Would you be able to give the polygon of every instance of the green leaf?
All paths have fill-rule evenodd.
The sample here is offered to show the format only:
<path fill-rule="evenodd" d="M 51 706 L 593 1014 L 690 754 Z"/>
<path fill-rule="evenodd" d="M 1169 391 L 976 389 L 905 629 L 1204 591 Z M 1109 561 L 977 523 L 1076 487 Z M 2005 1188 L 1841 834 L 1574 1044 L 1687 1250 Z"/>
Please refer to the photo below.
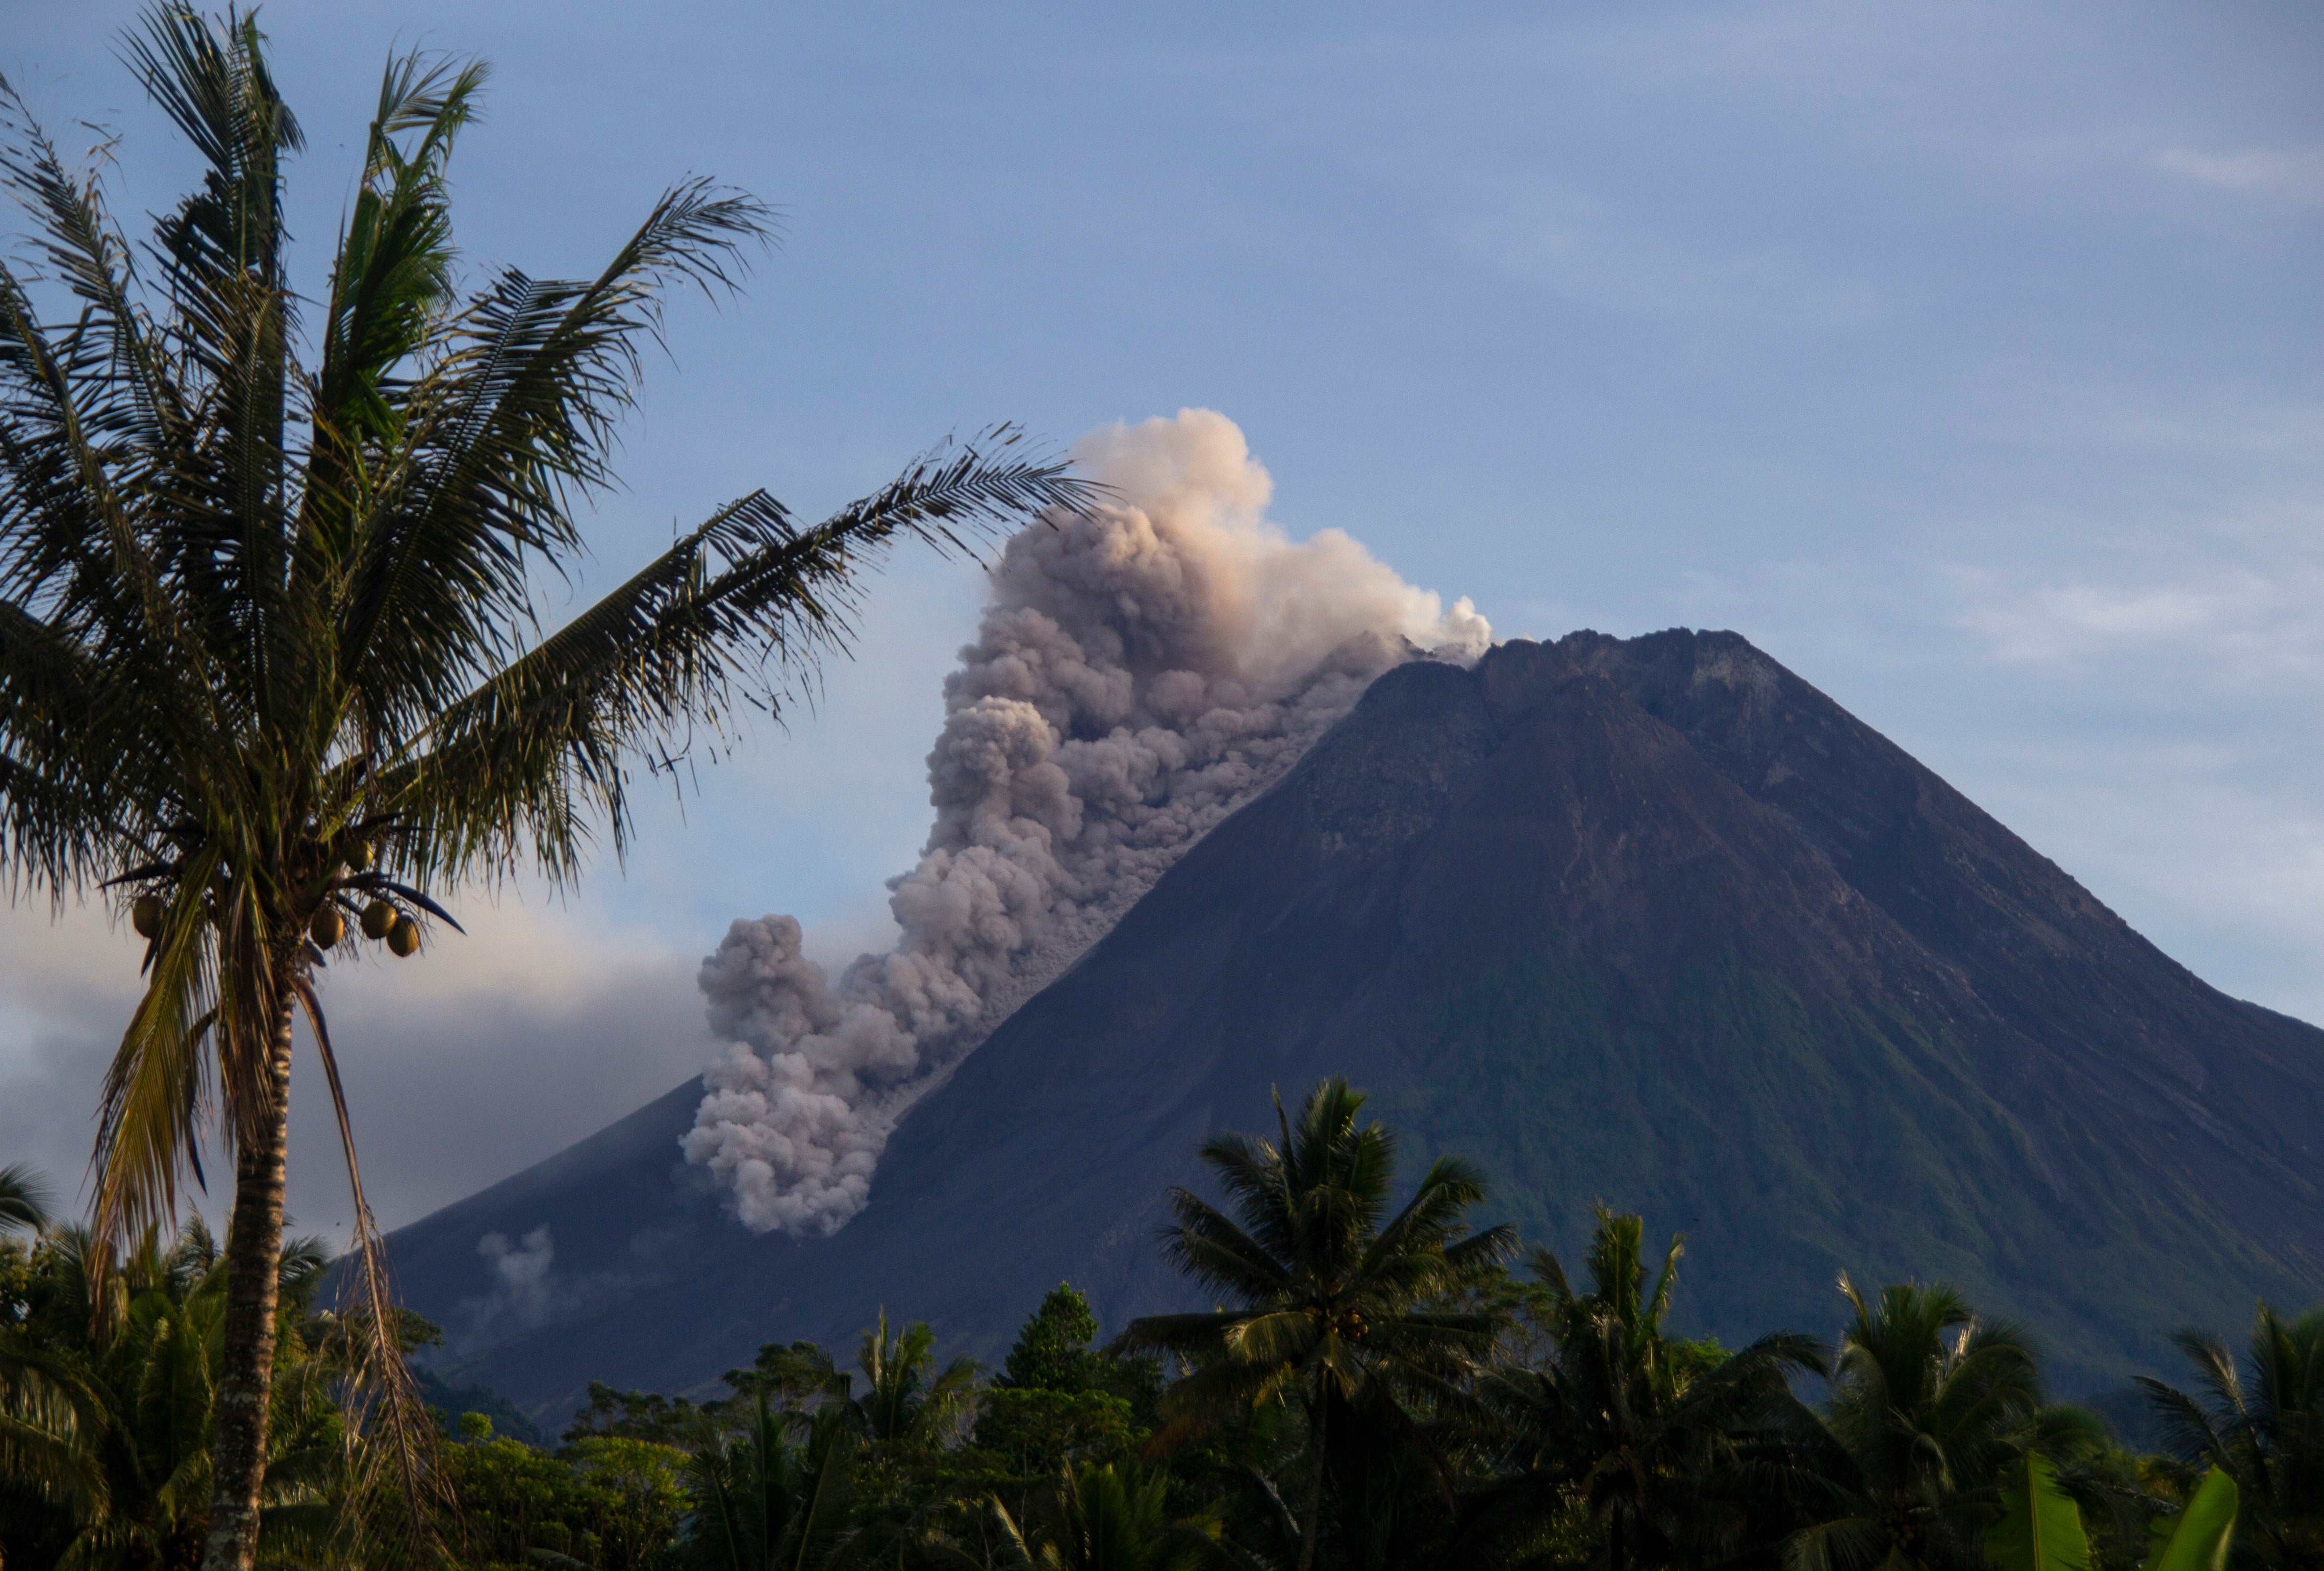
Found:
<path fill-rule="evenodd" d="M 2006 1475 L 2010 1481 L 2002 1494 L 2005 1517 L 1986 1532 L 1984 1545 L 1987 1561 L 2005 1571 L 2091 1571 L 2091 1551 L 2075 1503 L 2060 1491 L 2052 1467 L 2040 1454 L 2029 1452 Z"/>
<path fill-rule="evenodd" d="M 2233 1478 L 2215 1466 L 2207 1472 L 2185 1511 L 2157 1519 L 2149 1530 L 2154 1548 L 2145 1562 L 2142 1571 L 2224 1571 L 2239 1504 L 2239 1493 Z"/>

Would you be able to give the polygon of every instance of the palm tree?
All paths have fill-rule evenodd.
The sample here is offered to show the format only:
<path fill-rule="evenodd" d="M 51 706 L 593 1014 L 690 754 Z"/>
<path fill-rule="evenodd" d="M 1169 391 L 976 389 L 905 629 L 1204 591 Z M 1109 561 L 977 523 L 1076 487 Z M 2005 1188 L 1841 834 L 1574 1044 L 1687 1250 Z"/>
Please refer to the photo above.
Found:
<path fill-rule="evenodd" d="M 1843 1275 L 1840 1286 L 1854 1314 L 1839 1355 L 1827 1421 L 1811 1439 L 1824 1490 L 1817 1524 L 1794 1535 L 1785 1550 L 1790 1571 L 1854 1571 L 1877 1565 L 1901 1571 L 1971 1571 L 1983 1566 L 1982 1530 L 1997 1518 L 2002 1479 L 2009 1463 L 2032 1449 L 2052 1457 L 2070 1456 L 2104 1442 L 2096 1419 L 2080 1410 L 2044 1405 L 2034 1353 L 2023 1330 L 2010 1322 L 1981 1322 L 1958 1291 L 1947 1285 L 1891 1285 L 1875 1303 Z"/>
<path fill-rule="evenodd" d="M 2249 1344 L 2247 1376 L 2222 1339 L 2196 1330 L 2182 1331 L 2173 1339 L 2195 1367 L 2196 1393 L 2191 1395 L 2153 1379 L 2139 1380 L 2163 1419 L 2172 1452 L 2191 1469 L 2214 1465 L 2233 1479 L 2241 1501 L 2234 1557 L 2239 1565 L 2281 1571 L 2312 1571 L 2324 1566 L 2324 1309 L 2287 1322 L 2264 1301 L 2257 1307 Z"/>
<path fill-rule="evenodd" d="M 17 1373 L 0 1400 L 0 1428 L 11 1484 L 20 1495 L 11 1530 L 78 1567 L 192 1571 L 203 1550 L 227 1280 L 220 1250 L 198 1221 L 164 1249 L 151 1229 L 122 1260 L 100 1260 L 93 1237 L 78 1228 L 53 1234 L 36 1262 L 24 1323 L 0 1331 L 0 1367 Z M 345 1368 L 334 1327 L 310 1313 L 328 1263 L 317 1240 L 290 1243 L 278 1260 L 277 1379 L 271 1393 L 268 1472 L 262 1512 L 262 1540 L 272 1559 L 320 1548 L 334 1524 L 333 1500 L 341 1478 L 341 1427 L 333 1391 Z"/>
<path fill-rule="evenodd" d="M 973 1407 L 979 1366 L 968 1357 L 957 1357 L 939 1371 L 935 1369 L 934 1332 L 923 1322 L 891 1332 L 883 1308 L 874 1328 L 865 1330 L 859 1352 L 859 1364 L 868 1383 L 863 1396 L 853 1400 L 852 1408 L 863 1434 L 872 1441 L 915 1445 L 940 1445 L 956 1432 Z"/>
<path fill-rule="evenodd" d="M 458 295 L 446 166 L 484 82 L 484 67 L 408 55 L 390 60 L 330 277 L 310 324 L 289 280 L 282 165 L 302 143 L 251 14 L 209 18 L 161 0 L 126 42 L 126 63 L 196 150 L 204 173 L 140 252 L 114 225 L 98 178 L 71 169 L 14 91 L 0 81 L 0 179 L 32 214 L 35 267 L 0 266 L 0 872 L 59 904 L 100 888 L 125 905 L 145 945 L 146 985 L 102 1089 L 94 1228 L 114 1241 L 171 1217 L 208 1108 L 235 1163 L 207 1566 L 244 1571 L 254 1553 L 266 1454 L 293 1011 L 309 1017 L 355 1176 L 351 1132 L 314 978 L 326 955 L 353 956 L 358 932 L 409 956 L 449 890 L 530 869 L 566 887 L 600 831 L 622 852 L 636 768 L 687 778 L 693 743 L 718 751 L 742 701 L 772 710 L 844 641 L 863 573 L 903 537 L 957 547 L 965 535 L 1089 495 L 1058 466 L 1010 452 L 1011 432 L 924 459 L 883 490 L 808 528 L 762 491 L 727 504 L 595 603 L 549 631 L 537 591 L 580 558 L 579 506 L 611 484 L 610 447 L 671 287 L 732 289 L 770 228 L 761 203 L 697 179 L 668 190 L 595 278 L 560 282 L 505 268 Z M 358 1179 L 355 1229 L 377 1348 L 392 1322 Z M 395 1358 L 377 1355 L 406 1465 L 425 1427 Z"/>
<path fill-rule="evenodd" d="M 1545 1302 L 1539 1318 L 1549 1356 L 1540 1367 L 1505 1366 L 1482 1382 L 1480 1394 L 1507 1427 L 1515 1473 L 1473 1497 L 1464 1512 L 1463 1539 L 1471 1544 L 1547 1530 L 1576 1502 L 1600 1534 L 1609 1571 L 1669 1563 L 1680 1549 L 1729 1548 L 1748 1509 L 1740 1483 L 1748 1471 L 1762 1474 L 1780 1451 L 1779 1432 L 1795 1415 L 1789 1381 L 1796 1372 L 1825 1373 L 1826 1351 L 1812 1338 L 1788 1332 L 1770 1334 L 1735 1355 L 1669 1337 L 1665 1330 L 1684 1239 L 1674 1237 L 1649 1289 L 1641 1217 L 1614 1214 L 1600 1204 L 1586 1260 L 1591 1291 L 1576 1292 L 1559 1260 L 1545 1247 L 1533 1251 L 1530 1270 Z"/>
<path fill-rule="evenodd" d="M 784 1431 L 800 1417 L 775 1407 L 766 1388 L 753 1391 L 739 1434 L 730 1434 L 708 1413 L 697 1418 L 700 1431 L 690 1451 L 686 1473 L 694 1508 L 679 1548 L 682 1560 L 705 1571 L 804 1571 L 829 1564 L 846 1540 L 857 1438 L 835 1407 L 807 1421 L 805 1446 L 789 1445 Z"/>
<path fill-rule="evenodd" d="M 1114 1346 L 1173 1352 L 1198 1365 L 1165 1394 L 1163 1444 L 1192 1433 L 1227 1414 L 1288 1396 L 1304 1400 L 1308 1412 L 1307 1475 L 1299 1526 L 1298 1571 L 1310 1571 L 1317 1552 L 1330 1414 L 1336 1408 L 1410 1433 L 1415 1428 L 1398 1393 L 1449 1394 L 1449 1378 L 1491 1345 L 1493 1318 L 1432 1307 L 1478 1284 L 1515 1249 L 1515 1235 L 1504 1226 L 1470 1234 L 1466 1214 L 1485 1197 L 1483 1180 L 1459 1158 L 1439 1158 L 1423 1177 L 1410 1202 L 1390 1217 L 1397 1141 L 1380 1124 L 1357 1125 L 1365 1097 L 1333 1077 L 1310 1092 L 1296 1130 L 1277 1098 L 1278 1143 L 1220 1134 L 1198 1148 L 1232 1203 L 1240 1223 L 1185 1189 L 1168 1192 L 1174 1222 L 1162 1231 L 1166 1253 L 1181 1270 L 1237 1304 L 1213 1312 L 1149 1317 L 1131 1322 Z"/>
<path fill-rule="evenodd" d="M 1174 1518 L 1168 1504 L 1169 1479 L 1160 1475 L 1143 1476 L 1130 1464 L 1085 1464 L 1063 1471 L 1042 1493 L 1026 1522 L 1020 1524 L 996 1499 L 987 1504 L 1000 1539 L 996 1566 L 1029 1571 L 1186 1571 L 1214 1563 L 1250 1563 L 1220 1546 L 1218 1523 L 1213 1518 Z"/>

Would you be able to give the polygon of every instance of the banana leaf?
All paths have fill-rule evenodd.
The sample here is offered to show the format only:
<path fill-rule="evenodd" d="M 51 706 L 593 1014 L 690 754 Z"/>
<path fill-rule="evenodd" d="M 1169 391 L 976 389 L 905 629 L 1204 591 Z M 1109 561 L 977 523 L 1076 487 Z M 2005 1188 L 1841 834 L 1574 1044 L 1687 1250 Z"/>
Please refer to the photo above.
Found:
<path fill-rule="evenodd" d="M 2239 1503 L 2238 1489 L 2231 1476 L 2214 1467 L 2207 1472 L 2185 1511 L 2157 1519 L 2149 1530 L 2153 1548 L 2141 1571 L 2225 1571 Z"/>
<path fill-rule="evenodd" d="M 2002 1571 L 2091 1571 L 2092 1556 L 2076 1503 L 2060 1490 L 2052 1465 L 2039 1454 L 2029 1452 L 2008 1470 L 2002 1497 L 2004 1518 L 1987 1530 L 1983 1543 L 1987 1560 Z"/>

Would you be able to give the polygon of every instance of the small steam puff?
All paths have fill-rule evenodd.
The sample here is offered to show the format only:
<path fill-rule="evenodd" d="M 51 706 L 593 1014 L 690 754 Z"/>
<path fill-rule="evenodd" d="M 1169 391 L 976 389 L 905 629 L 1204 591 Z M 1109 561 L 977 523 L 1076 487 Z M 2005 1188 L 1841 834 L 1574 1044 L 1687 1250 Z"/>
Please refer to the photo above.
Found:
<path fill-rule="evenodd" d="M 860 955 L 835 980 L 800 953 L 800 924 L 788 915 L 736 922 L 700 972 L 713 1032 L 731 1043 L 705 1072 L 707 1091 L 682 1149 L 730 1190 L 738 1217 L 755 1231 L 835 1232 L 865 1204 L 877 1160 L 900 1112 L 1115 922 L 1194 841 L 1280 775 L 1385 669 L 1425 653 L 1471 663 L 1489 646 L 1490 629 L 1465 598 L 1447 612 L 1336 529 L 1292 543 L 1263 519 L 1272 484 L 1234 424 L 1213 411 L 1093 432 L 1073 449 L 1083 471 L 1112 487 L 1117 505 L 1026 528 L 1005 546 L 979 633 L 945 684 L 946 721 L 927 762 L 936 819 L 918 866 L 889 884 L 900 939 L 890 953 Z"/>
<path fill-rule="evenodd" d="M 545 1223 L 525 1234 L 519 1247 L 512 1247 L 505 1233 L 490 1232 L 479 1238 L 476 1253 L 491 1263 L 493 1281 L 492 1291 L 485 1298 L 467 1302 L 473 1336 L 485 1336 L 500 1319 L 512 1318 L 523 1327 L 539 1326 L 547 1317 L 551 1296 L 548 1278 L 555 1254 L 551 1230 Z"/>

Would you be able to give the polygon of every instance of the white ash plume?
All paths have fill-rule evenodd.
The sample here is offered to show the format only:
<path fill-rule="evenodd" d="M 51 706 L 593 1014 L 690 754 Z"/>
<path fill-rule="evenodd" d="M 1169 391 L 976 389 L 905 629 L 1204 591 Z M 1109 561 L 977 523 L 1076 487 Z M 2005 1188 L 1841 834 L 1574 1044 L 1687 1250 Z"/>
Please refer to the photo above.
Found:
<path fill-rule="evenodd" d="M 1263 519 L 1272 483 L 1230 419 L 1192 409 L 1172 418 L 1100 429 L 1073 449 L 1083 470 L 1114 488 L 1117 502 L 1086 518 L 1030 527 L 1007 542 L 977 637 L 945 683 L 946 721 L 927 762 L 936 821 L 918 866 L 889 884 L 900 938 L 890 953 L 861 955 L 835 979 L 800 953 L 800 924 L 787 915 L 736 922 L 700 973 L 713 1032 L 731 1043 L 706 1071 L 707 1091 L 683 1150 L 729 1190 L 738 1217 L 754 1230 L 834 1233 L 865 1204 L 876 1162 L 897 1117 L 1012 1011 L 1094 942 L 1196 839 L 1276 779 L 1387 668 L 1425 654 L 1471 663 L 1489 643 L 1490 629 L 1465 598 L 1446 611 L 1336 529 L 1293 543 Z"/>

